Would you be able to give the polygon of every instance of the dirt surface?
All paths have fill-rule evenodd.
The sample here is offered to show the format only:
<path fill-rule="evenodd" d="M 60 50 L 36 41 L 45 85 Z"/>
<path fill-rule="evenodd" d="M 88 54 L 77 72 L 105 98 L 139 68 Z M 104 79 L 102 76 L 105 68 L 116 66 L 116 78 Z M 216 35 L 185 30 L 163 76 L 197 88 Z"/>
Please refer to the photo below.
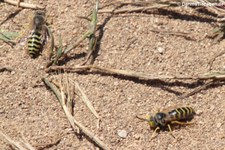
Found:
<path fill-rule="evenodd" d="M 202 149 L 211 150 L 222 150 L 225 146 L 225 104 L 224 100 L 225 94 L 225 87 L 224 82 L 215 85 L 182 100 L 177 97 L 184 93 L 189 92 L 203 84 L 193 81 L 170 82 L 153 81 L 147 82 L 119 77 L 97 74 L 83 74 L 69 73 L 68 77 L 79 82 L 102 119 L 99 130 L 96 125 L 98 121 L 85 105 L 79 96 L 75 95 L 75 105 L 74 110 L 76 119 L 99 137 L 111 149 L 143 150 L 148 149 L 165 150 L 163 149 L 184 150 Z M 179 75 L 194 75 L 207 72 L 209 67 L 208 63 L 213 56 L 223 50 L 225 45 L 224 40 L 215 44 L 211 38 L 203 38 L 214 29 L 215 20 L 213 16 L 198 12 L 192 8 L 177 7 L 160 10 L 156 10 L 151 13 L 128 13 L 111 16 L 110 14 L 98 14 L 98 25 L 104 24 L 99 51 L 94 64 L 102 67 L 133 70 L 152 74 Z M 46 149 L 53 150 L 70 150 L 74 149 L 83 150 L 88 149 L 93 150 L 98 148 L 84 136 L 80 138 L 75 135 L 61 107 L 53 93 L 45 87 L 41 80 L 42 77 L 57 78 L 62 78 L 63 74 L 47 74 L 44 69 L 46 62 L 44 55 L 34 59 L 28 58 L 22 46 L 11 47 L 0 40 L 0 67 L 6 67 L 13 68 L 12 72 L 0 72 L 0 126 L 3 131 L 15 140 L 19 140 L 22 135 L 35 147 L 40 147 L 61 138 L 60 142 Z M 68 44 L 74 36 L 80 37 L 88 28 L 88 21 L 77 16 L 87 16 L 92 10 L 94 3 L 89 1 L 43 1 L 38 0 L 37 3 L 47 6 L 48 21 L 57 41 L 58 34 L 61 33 L 64 45 Z M 195 124 L 178 128 L 173 130 L 174 139 L 167 130 L 160 132 L 158 136 L 150 141 L 153 131 L 149 128 L 148 124 L 137 119 L 135 115 L 153 114 L 159 109 L 165 108 L 179 104 L 183 106 L 192 106 L 200 115 L 193 118 Z M 2 30 L 21 32 L 26 30 L 25 24 L 29 22 L 29 16 L 35 11 L 28 9 L 24 9 L 17 15 L 0 26 Z M 67 61 L 66 66 L 73 66 L 85 60 L 84 54 L 88 47 L 87 41 L 85 41 L 69 55 L 74 58 Z M 17 10 L 15 6 L 0 2 L 0 21 L 4 20 L 9 14 Z M 165 30 L 175 32 L 187 32 L 193 40 L 174 35 L 152 32 L 151 29 Z M 225 55 L 217 58 L 213 65 L 213 70 L 224 70 Z M 12 148 L 5 142 L 0 140 L 0 149 L 7 150 Z M 124 138 L 120 138 L 117 133 L 121 130 L 125 130 L 129 134 Z M 106 6 L 109 2 L 101 1 L 99 6 Z"/>

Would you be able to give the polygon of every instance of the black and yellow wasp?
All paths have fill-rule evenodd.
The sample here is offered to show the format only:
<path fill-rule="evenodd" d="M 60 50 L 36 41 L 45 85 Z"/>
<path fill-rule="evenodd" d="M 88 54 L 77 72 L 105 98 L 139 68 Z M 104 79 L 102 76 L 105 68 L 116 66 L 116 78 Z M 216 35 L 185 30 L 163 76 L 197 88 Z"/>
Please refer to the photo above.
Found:
<path fill-rule="evenodd" d="M 35 12 L 31 23 L 31 30 L 30 34 L 28 38 L 28 42 L 27 43 L 28 47 L 27 51 L 31 58 L 36 58 L 42 51 L 47 39 L 47 37 L 50 37 L 50 35 L 53 35 L 48 32 L 50 31 L 46 25 L 45 14 L 45 12 L 40 10 L 39 10 Z"/>
<path fill-rule="evenodd" d="M 164 111 L 156 113 L 154 116 L 149 116 L 149 115 L 144 119 L 140 117 L 137 116 L 138 119 L 144 120 L 148 122 L 150 126 L 150 128 L 154 129 L 154 132 L 151 138 L 151 139 L 154 138 L 157 131 L 163 128 L 168 127 L 169 130 L 172 136 L 174 137 L 172 133 L 171 125 L 175 124 L 180 125 L 185 125 L 192 124 L 192 122 L 187 122 L 187 121 L 192 119 L 196 113 L 195 112 L 193 108 L 189 107 L 178 107 L 180 108 L 175 108 L 168 111 Z"/>

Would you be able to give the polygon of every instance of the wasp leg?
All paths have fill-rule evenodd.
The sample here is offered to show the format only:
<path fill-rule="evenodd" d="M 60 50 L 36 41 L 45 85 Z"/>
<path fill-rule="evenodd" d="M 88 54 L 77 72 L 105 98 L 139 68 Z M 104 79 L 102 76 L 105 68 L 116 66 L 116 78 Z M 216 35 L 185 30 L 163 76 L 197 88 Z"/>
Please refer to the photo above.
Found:
<path fill-rule="evenodd" d="M 184 122 L 176 121 L 172 121 L 171 124 L 186 125 L 195 124 L 192 122 Z"/>
<path fill-rule="evenodd" d="M 156 133 L 159 129 L 160 131 L 160 127 L 157 127 L 154 131 L 150 139 L 151 140 L 156 137 Z"/>
<path fill-rule="evenodd" d="M 50 60 L 52 56 L 53 52 L 52 43 L 52 34 L 49 28 L 45 25 L 43 25 L 40 31 L 42 36 L 42 39 L 41 43 L 42 43 L 41 53 L 44 54 L 45 59 Z M 46 49 L 46 51 L 42 51 L 45 49 Z M 51 42 L 51 43 L 49 42 L 50 40 Z"/>
<path fill-rule="evenodd" d="M 172 134 L 172 130 L 170 125 L 169 124 L 167 125 L 170 133 L 172 137 L 176 139 L 174 135 Z"/>
<path fill-rule="evenodd" d="M 42 27 L 44 28 L 44 34 L 45 38 L 44 45 L 46 42 L 48 38 L 50 42 L 50 44 L 49 42 L 50 46 L 48 46 L 47 51 L 47 56 L 50 61 L 53 55 L 54 45 L 55 47 L 54 42 L 54 38 L 52 33 L 49 27 L 47 26 Z"/>

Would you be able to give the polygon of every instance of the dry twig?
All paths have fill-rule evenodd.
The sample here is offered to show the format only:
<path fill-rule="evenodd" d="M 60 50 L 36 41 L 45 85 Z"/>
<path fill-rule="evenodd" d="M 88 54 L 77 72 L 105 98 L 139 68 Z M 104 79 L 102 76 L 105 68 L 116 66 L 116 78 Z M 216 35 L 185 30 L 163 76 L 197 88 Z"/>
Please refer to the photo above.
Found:
<path fill-rule="evenodd" d="M 19 5 L 20 6 L 24 8 L 39 9 L 44 9 L 44 7 L 39 5 L 31 4 L 23 2 L 18 3 L 18 1 L 12 0 L 2 0 L 2 1 L 7 3 L 10 4 L 17 6 Z"/>
<path fill-rule="evenodd" d="M 145 12 L 151 10 L 149 9 L 153 9 L 157 8 L 156 9 L 170 6 L 167 4 L 156 4 L 152 6 L 143 7 L 133 8 L 126 8 L 118 10 L 113 9 L 109 9 L 99 10 L 98 13 L 110 13 L 115 14 L 128 13 L 141 12 Z"/>
<path fill-rule="evenodd" d="M 140 72 L 133 71 L 129 70 L 124 70 L 107 68 L 91 65 L 86 65 L 84 66 L 67 67 L 63 66 L 52 66 L 45 71 L 48 72 L 49 72 L 61 70 L 68 72 L 79 72 L 89 70 L 99 73 L 109 74 L 114 75 L 122 75 L 122 76 L 135 78 L 143 80 L 164 80 L 169 79 L 186 80 L 190 80 L 190 79 L 194 80 L 198 80 L 221 79 L 225 79 L 225 71 L 210 72 L 205 74 L 201 74 L 194 76 L 183 76 L 181 75 L 177 76 L 161 75 L 157 75 Z"/>
<path fill-rule="evenodd" d="M 208 7 L 205 7 L 205 9 L 206 9 L 210 12 L 212 12 L 218 15 L 219 16 L 224 16 L 225 14 L 225 10 L 222 8 L 220 8 L 216 6 L 212 6 Z M 209 0 L 198 0 L 198 2 L 202 3 L 203 5 L 203 3 L 207 4 L 208 3 L 209 4 L 213 2 L 207 1 Z M 220 4 L 221 5 L 223 3 L 224 6 L 224 2 L 219 1 L 221 2 L 219 2 L 217 0 L 218 4 Z M 221 21 L 221 19 L 218 19 L 218 21 Z M 215 2 L 212 3 L 214 3 L 216 2 L 215 0 Z"/>
<path fill-rule="evenodd" d="M 36 150 L 26 139 L 23 135 L 22 138 L 21 142 L 30 150 Z"/>
<path fill-rule="evenodd" d="M 220 56 L 224 55 L 225 54 L 225 50 L 223 51 L 222 51 L 214 56 L 209 62 L 209 70 L 213 69 L 212 68 L 213 63 L 216 59 L 217 58 Z"/>
<path fill-rule="evenodd" d="M 65 99 L 64 95 L 65 95 L 62 89 L 62 86 L 60 90 L 54 85 L 45 78 L 43 78 L 42 81 L 53 91 L 61 105 L 71 125 L 74 130 L 76 130 L 76 126 L 87 136 L 93 141 L 101 148 L 104 150 L 108 150 L 109 148 L 96 136 L 85 127 L 76 120 L 75 119 L 70 112 L 67 106 L 66 107 Z"/>
<path fill-rule="evenodd" d="M 2 140 L 6 141 L 8 143 L 14 147 L 15 147 L 20 150 L 27 150 L 27 149 L 21 146 L 20 143 L 20 142 L 13 141 L 13 139 L 11 139 L 8 135 L 4 133 L 0 130 L 0 138 L 2 138 Z"/>
<path fill-rule="evenodd" d="M 67 99 L 66 103 L 67 107 L 68 108 L 70 113 L 73 114 L 73 106 L 74 92 L 74 88 L 73 87 L 75 86 L 72 86 L 72 91 L 70 88 L 69 83 L 68 76 L 66 76 L 66 87 L 67 95 Z"/>

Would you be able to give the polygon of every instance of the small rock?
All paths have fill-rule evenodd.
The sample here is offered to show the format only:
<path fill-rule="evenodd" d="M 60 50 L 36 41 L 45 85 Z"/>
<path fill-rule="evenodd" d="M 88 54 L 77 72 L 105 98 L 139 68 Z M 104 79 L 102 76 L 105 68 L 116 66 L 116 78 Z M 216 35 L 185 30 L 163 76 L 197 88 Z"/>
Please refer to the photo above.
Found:
<path fill-rule="evenodd" d="M 114 83 L 114 86 L 118 86 L 119 84 L 116 80 Z"/>
<path fill-rule="evenodd" d="M 5 110 L 1 109 L 0 110 L 0 114 L 4 114 L 5 112 Z"/>
<path fill-rule="evenodd" d="M 217 123 L 216 127 L 219 128 L 221 127 L 222 123 Z"/>
<path fill-rule="evenodd" d="M 165 48 L 161 47 L 158 47 L 157 50 L 160 54 L 163 54 L 165 52 Z"/>
<path fill-rule="evenodd" d="M 134 137 L 135 140 L 139 140 L 141 137 L 141 135 L 139 134 L 135 134 Z"/>
<path fill-rule="evenodd" d="M 127 97 L 128 100 L 132 100 L 132 97 Z"/>
<path fill-rule="evenodd" d="M 204 112 L 201 110 L 197 110 L 196 113 L 198 115 L 200 115 Z"/>
<path fill-rule="evenodd" d="M 210 108 L 209 108 L 212 113 L 216 107 L 214 106 L 216 105 L 210 105 Z"/>
<path fill-rule="evenodd" d="M 199 121 L 198 124 L 202 125 L 206 124 L 202 121 Z"/>
<path fill-rule="evenodd" d="M 127 131 L 123 130 L 118 130 L 117 132 L 118 136 L 122 138 L 126 138 L 128 134 Z"/>

